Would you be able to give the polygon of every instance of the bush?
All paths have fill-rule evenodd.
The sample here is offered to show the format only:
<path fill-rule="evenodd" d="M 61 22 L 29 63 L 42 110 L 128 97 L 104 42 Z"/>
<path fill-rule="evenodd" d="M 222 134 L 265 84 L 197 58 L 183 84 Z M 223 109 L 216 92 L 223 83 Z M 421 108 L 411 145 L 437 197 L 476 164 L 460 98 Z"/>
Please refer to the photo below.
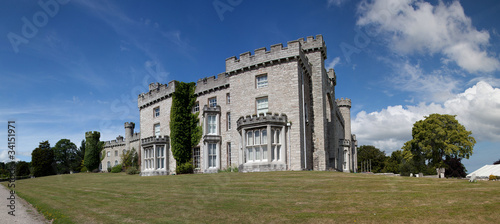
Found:
<path fill-rule="evenodd" d="M 111 170 L 112 173 L 118 173 L 122 171 L 122 165 L 120 164 L 113 166 Z"/>
<path fill-rule="evenodd" d="M 494 175 L 490 175 L 489 178 L 489 180 L 495 180 L 498 178 Z"/>
<path fill-rule="evenodd" d="M 99 169 L 95 169 L 91 171 L 94 173 L 99 173 L 101 171 Z"/>
<path fill-rule="evenodd" d="M 130 175 L 138 174 L 141 172 L 135 167 L 129 167 L 128 169 L 127 167 L 126 173 Z"/>
<path fill-rule="evenodd" d="M 191 161 L 184 163 L 176 167 L 176 174 L 186 174 L 193 173 L 194 171 L 194 167 Z"/>
<path fill-rule="evenodd" d="M 111 167 L 107 167 L 107 172 L 111 172 Z"/>
<path fill-rule="evenodd" d="M 80 171 L 83 172 L 87 172 L 87 168 L 85 167 L 86 166 L 82 167 Z"/>

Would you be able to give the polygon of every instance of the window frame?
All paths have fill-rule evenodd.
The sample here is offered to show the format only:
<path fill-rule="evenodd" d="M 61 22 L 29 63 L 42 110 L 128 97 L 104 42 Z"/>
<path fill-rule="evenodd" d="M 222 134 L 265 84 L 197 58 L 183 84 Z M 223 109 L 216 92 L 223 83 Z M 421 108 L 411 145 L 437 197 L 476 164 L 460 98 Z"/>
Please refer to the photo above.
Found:
<path fill-rule="evenodd" d="M 258 115 L 262 113 L 265 114 L 269 111 L 269 101 L 268 96 L 262 96 L 264 97 L 260 97 L 256 98 L 255 102 L 255 106 L 256 114 Z M 266 107 L 258 108 L 260 107 L 258 106 L 263 104 L 258 102 L 263 100 L 265 99 L 266 103 Z M 266 109 L 265 110 L 265 111 L 262 110 Z"/>
<path fill-rule="evenodd" d="M 153 108 L 153 117 L 155 118 L 160 116 L 160 106 L 156 106 L 158 107 Z"/>
<path fill-rule="evenodd" d="M 161 127 L 160 123 L 155 123 L 153 126 L 153 135 L 154 137 L 158 137 L 161 136 Z M 157 134 L 158 131 L 158 136 Z"/>
<path fill-rule="evenodd" d="M 208 98 L 208 106 L 213 108 L 217 106 L 217 97 L 210 97 L 212 98 Z M 212 101 L 214 102 L 211 102 Z"/>
<path fill-rule="evenodd" d="M 218 134 L 217 129 L 217 115 L 213 114 L 208 114 L 207 117 L 207 134 L 210 135 L 216 135 Z M 213 121 L 210 119 L 213 118 Z M 213 128 L 213 132 L 212 130 Z"/>
<path fill-rule="evenodd" d="M 227 131 L 231 130 L 231 114 L 232 113 L 228 112 L 226 114 L 226 123 Z"/>
<path fill-rule="evenodd" d="M 256 89 L 264 88 L 268 86 L 268 77 L 267 72 L 266 74 L 262 74 L 258 75 L 255 76 L 255 83 Z M 262 79 L 265 78 L 265 80 Z"/>

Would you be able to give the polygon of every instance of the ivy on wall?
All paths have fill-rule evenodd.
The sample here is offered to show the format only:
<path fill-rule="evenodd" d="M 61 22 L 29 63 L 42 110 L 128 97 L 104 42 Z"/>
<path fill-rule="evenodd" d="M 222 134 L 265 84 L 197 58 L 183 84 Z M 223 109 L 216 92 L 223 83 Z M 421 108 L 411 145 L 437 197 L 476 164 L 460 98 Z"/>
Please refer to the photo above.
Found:
<path fill-rule="evenodd" d="M 177 163 L 177 173 L 193 173 L 191 160 L 192 156 L 192 148 L 198 144 L 202 136 L 202 130 L 199 124 L 198 113 L 192 113 L 192 109 L 195 103 L 196 99 L 194 94 L 196 86 L 194 82 L 187 83 L 175 81 L 175 91 L 172 97 L 172 103 L 170 117 L 170 138 L 173 156 Z M 181 167 L 184 169 L 179 169 Z"/>

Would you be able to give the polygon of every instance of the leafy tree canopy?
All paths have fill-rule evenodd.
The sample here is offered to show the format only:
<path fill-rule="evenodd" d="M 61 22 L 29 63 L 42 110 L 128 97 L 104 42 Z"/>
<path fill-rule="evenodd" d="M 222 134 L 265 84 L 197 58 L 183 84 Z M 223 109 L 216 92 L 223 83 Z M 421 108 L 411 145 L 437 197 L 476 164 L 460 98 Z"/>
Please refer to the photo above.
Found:
<path fill-rule="evenodd" d="M 465 127 L 456 120 L 454 115 L 431 114 L 424 119 L 416 122 L 413 127 L 412 132 L 413 139 L 405 143 L 403 147 L 402 147 L 405 160 L 415 160 L 419 161 L 418 164 L 423 164 L 424 160 L 431 167 L 445 167 L 444 159 L 447 155 L 452 158 L 466 158 L 468 159 L 473 152 L 473 147 L 476 143 L 475 139 L 471 136 L 471 132 L 466 130 Z"/>
<path fill-rule="evenodd" d="M 43 141 L 45 142 L 40 142 L 39 147 L 33 150 L 32 153 L 32 162 L 31 162 L 33 169 L 33 176 L 38 177 L 52 175 L 56 174 L 55 164 L 53 150 L 52 150 L 48 141 Z"/>
<path fill-rule="evenodd" d="M 384 168 L 385 164 L 384 164 L 386 157 L 384 152 L 374 146 L 368 145 L 363 145 L 358 148 L 358 169 L 360 170 L 362 166 L 362 162 L 369 161 L 368 164 L 372 163 L 371 164 L 371 171 L 375 173 L 381 172 Z"/>
<path fill-rule="evenodd" d="M 59 174 L 63 174 L 70 173 L 71 170 L 75 170 L 73 168 L 75 163 L 79 163 L 81 160 L 78 155 L 78 151 L 77 146 L 68 139 L 60 139 L 53 148 L 54 154 L 54 158 L 56 163 L 57 171 Z"/>
<path fill-rule="evenodd" d="M 495 165 L 500 164 L 500 159 L 495 162 L 492 164 Z"/>

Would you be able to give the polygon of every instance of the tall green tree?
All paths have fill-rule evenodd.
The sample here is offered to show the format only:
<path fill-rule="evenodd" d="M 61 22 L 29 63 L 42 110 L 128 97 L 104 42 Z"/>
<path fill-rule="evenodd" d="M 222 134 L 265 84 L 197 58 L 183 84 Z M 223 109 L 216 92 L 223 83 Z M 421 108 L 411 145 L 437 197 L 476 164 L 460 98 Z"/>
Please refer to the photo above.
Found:
<path fill-rule="evenodd" d="M 457 177 L 462 178 L 466 177 L 467 173 L 467 171 L 465 167 L 461 162 L 462 159 L 460 158 L 454 158 L 447 156 L 445 160 L 444 159 L 445 166 L 446 164 L 445 175 L 447 177 Z"/>
<path fill-rule="evenodd" d="M 500 159 L 495 162 L 492 164 L 495 165 L 500 164 Z"/>
<path fill-rule="evenodd" d="M 23 161 L 18 161 L 16 165 L 16 170 L 15 172 L 17 177 L 25 176 L 29 176 L 30 174 L 30 163 Z"/>
<path fill-rule="evenodd" d="M 197 145 L 201 137 L 201 126 L 198 125 L 199 121 L 198 117 L 198 113 L 191 113 L 196 100 L 194 93 L 196 87 L 194 83 L 175 82 L 175 91 L 172 97 L 172 103 L 170 117 L 170 138 L 173 156 L 176 159 L 177 167 L 190 162 L 192 155 L 192 148 Z"/>
<path fill-rule="evenodd" d="M 74 171 L 73 166 L 74 164 L 78 162 L 79 159 L 77 146 L 68 139 L 60 139 L 53 148 L 54 154 L 54 158 L 56 163 L 57 171 L 60 174 L 66 174 L 71 172 L 69 171 Z"/>
<path fill-rule="evenodd" d="M 374 146 L 368 145 L 363 145 L 358 148 L 358 169 L 362 168 L 362 163 L 366 161 L 370 164 L 371 164 L 371 171 L 375 173 L 382 172 L 384 168 L 385 164 L 384 163 L 386 158 L 385 153 L 386 152 L 382 151 Z"/>
<path fill-rule="evenodd" d="M 385 172 L 397 173 L 398 175 L 400 172 L 400 168 L 403 161 L 403 155 L 401 150 L 397 150 L 392 152 L 391 156 L 386 159 L 385 164 Z"/>
<path fill-rule="evenodd" d="M 86 141 L 85 150 L 84 165 L 87 169 L 87 170 L 92 171 L 97 170 L 101 161 L 100 156 L 101 152 L 104 147 L 104 142 L 100 141 L 100 132 L 95 131 L 93 132 L 86 132 Z"/>
<path fill-rule="evenodd" d="M 419 172 L 423 171 L 422 164 L 427 165 L 429 169 L 440 168 L 446 168 L 446 164 L 444 162 L 445 157 L 456 158 L 466 158 L 468 159 L 473 152 L 473 148 L 476 142 L 469 131 L 455 119 L 454 115 L 431 114 L 424 119 L 416 122 L 413 127 L 412 132 L 413 139 L 405 143 L 403 147 L 402 147 L 405 160 L 413 160 L 418 166 Z"/>
<path fill-rule="evenodd" d="M 45 142 L 40 142 L 39 147 L 33 150 L 32 153 L 32 162 L 31 162 L 33 169 L 33 176 L 38 177 L 52 175 L 56 174 L 56 172 L 54 156 L 53 150 L 52 150 L 48 141 L 43 141 Z"/>

